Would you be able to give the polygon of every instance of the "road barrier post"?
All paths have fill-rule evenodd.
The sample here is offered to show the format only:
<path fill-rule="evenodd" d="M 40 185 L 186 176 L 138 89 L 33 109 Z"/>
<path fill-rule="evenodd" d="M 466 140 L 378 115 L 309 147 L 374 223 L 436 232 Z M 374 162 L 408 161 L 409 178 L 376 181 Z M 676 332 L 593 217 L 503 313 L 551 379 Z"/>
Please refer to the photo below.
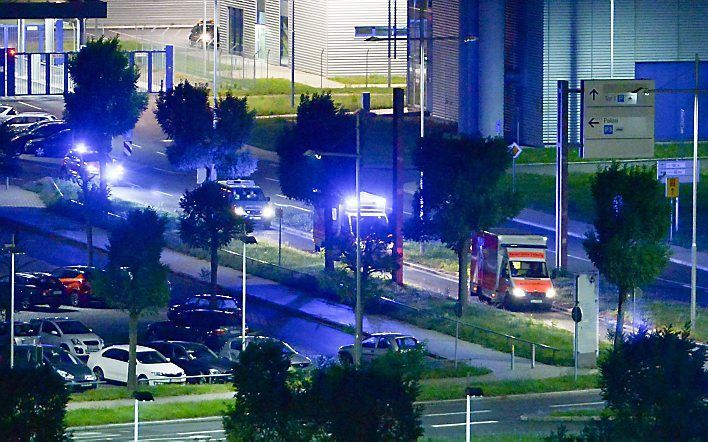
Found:
<path fill-rule="evenodd" d="M 511 348 L 511 360 L 510 369 L 513 370 L 514 370 L 514 365 L 515 347 L 512 343 Z"/>
<path fill-rule="evenodd" d="M 532 369 L 535 368 L 535 362 L 536 348 L 535 344 L 531 344 L 531 367 Z"/>

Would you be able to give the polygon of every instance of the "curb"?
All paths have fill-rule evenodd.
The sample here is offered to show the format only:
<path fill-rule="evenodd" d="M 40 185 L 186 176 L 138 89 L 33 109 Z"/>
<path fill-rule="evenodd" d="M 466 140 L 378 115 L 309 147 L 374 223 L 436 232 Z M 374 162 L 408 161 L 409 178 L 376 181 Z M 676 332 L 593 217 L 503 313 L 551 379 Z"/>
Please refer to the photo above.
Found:
<path fill-rule="evenodd" d="M 557 391 L 538 393 L 514 394 L 497 396 L 493 396 L 478 398 L 475 400 L 502 400 L 510 398 L 529 399 L 538 399 L 550 397 L 559 397 L 568 396 L 576 394 L 593 393 L 600 393 L 601 389 L 582 389 L 578 390 L 571 390 Z M 415 403 L 423 405 L 430 404 L 466 401 L 466 398 L 460 398 L 458 399 L 435 400 L 427 401 L 421 401 Z"/>

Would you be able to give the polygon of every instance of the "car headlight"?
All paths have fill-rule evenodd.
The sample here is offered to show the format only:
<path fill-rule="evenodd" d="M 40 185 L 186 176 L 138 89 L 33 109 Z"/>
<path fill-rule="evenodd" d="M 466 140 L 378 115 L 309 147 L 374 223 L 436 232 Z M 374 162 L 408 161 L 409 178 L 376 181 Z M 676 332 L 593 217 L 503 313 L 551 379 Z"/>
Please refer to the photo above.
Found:
<path fill-rule="evenodd" d="M 74 345 L 83 345 L 83 344 L 79 339 L 75 338 L 71 338 L 71 343 Z"/>
<path fill-rule="evenodd" d="M 552 287 L 548 289 L 545 294 L 547 298 L 553 298 L 555 297 L 557 293 L 556 290 Z"/>
<path fill-rule="evenodd" d="M 122 165 L 112 165 L 107 168 L 106 176 L 107 180 L 113 182 L 118 180 L 122 178 L 124 174 L 124 169 Z"/>
<path fill-rule="evenodd" d="M 238 216 L 245 216 L 246 214 L 246 212 L 244 208 L 240 207 L 235 207 L 234 209 L 234 213 Z"/>
<path fill-rule="evenodd" d="M 214 375 L 218 374 L 221 374 L 220 370 L 212 368 L 211 367 L 208 371 L 210 372 L 208 373 Z"/>
<path fill-rule="evenodd" d="M 73 380 L 75 376 L 63 370 L 57 369 L 56 371 L 63 379 L 68 380 Z"/>
<path fill-rule="evenodd" d="M 513 296 L 518 297 L 516 298 L 521 298 L 525 296 L 526 296 L 526 294 L 524 290 L 520 288 L 516 287 L 518 288 L 514 288 L 512 292 Z"/>
<path fill-rule="evenodd" d="M 263 208 L 262 215 L 265 218 L 273 218 L 275 215 L 275 211 L 273 207 L 269 206 L 266 206 Z"/>
<path fill-rule="evenodd" d="M 154 376 L 166 376 L 169 374 L 162 372 L 157 371 L 153 371 L 150 373 Z"/>

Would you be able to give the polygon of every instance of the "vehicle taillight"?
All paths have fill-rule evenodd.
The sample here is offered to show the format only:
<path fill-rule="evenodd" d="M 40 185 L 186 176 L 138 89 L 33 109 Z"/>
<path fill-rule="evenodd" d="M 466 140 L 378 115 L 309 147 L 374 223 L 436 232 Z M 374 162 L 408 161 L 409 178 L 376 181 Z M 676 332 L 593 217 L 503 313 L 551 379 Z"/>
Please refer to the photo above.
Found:
<path fill-rule="evenodd" d="M 227 330 L 223 328 L 218 328 L 214 330 L 214 334 L 218 336 L 221 335 L 223 335 L 227 333 Z"/>

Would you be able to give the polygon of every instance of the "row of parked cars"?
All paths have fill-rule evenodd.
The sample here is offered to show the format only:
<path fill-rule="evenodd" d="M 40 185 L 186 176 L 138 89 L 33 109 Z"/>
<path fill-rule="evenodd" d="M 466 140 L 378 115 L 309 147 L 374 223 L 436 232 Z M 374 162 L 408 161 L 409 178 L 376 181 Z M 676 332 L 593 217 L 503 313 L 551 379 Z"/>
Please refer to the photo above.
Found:
<path fill-rule="evenodd" d="M 50 272 L 15 272 L 15 304 L 17 310 L 28 310 L 40 305 L 47 305 L 51 310 L 56 311 L 63 305 L 70 305 L 76 307 L 86 306 L 94 302 L 100 302 L 100 299 L 95 296 L 92 290 L 90 282 L 97 269 L 86 266 L 68 266 L 55 269 Z M 9 274 L 0 278 L 0 293 L 9 295 L 11 282 Z"/>

